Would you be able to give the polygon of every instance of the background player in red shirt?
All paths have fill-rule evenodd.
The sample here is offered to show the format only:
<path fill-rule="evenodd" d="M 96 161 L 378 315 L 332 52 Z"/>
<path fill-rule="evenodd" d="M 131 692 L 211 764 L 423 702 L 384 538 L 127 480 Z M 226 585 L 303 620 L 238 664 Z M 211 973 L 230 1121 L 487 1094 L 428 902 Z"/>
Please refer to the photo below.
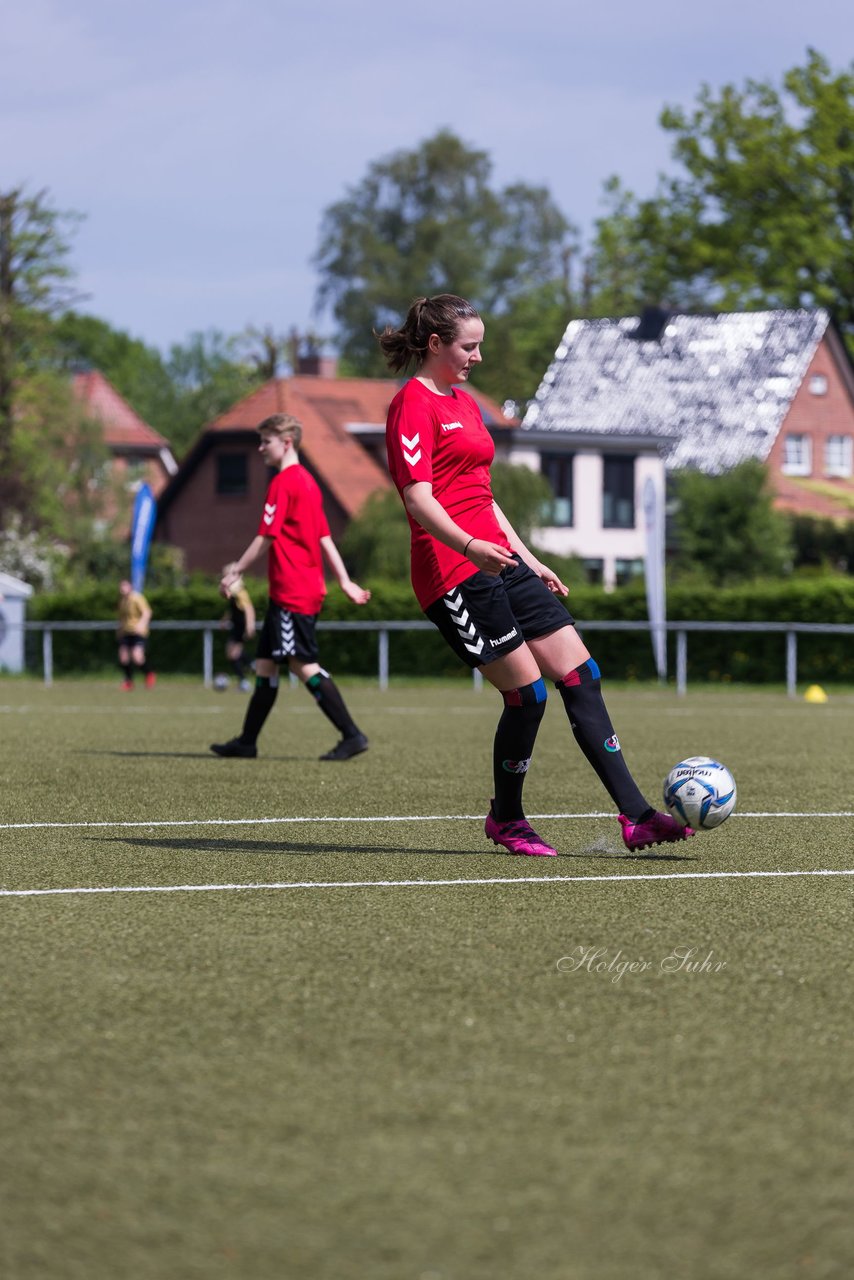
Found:
<path fill-rule="evenodd" d="M 265 550 L 268 557 L 269 603 L 258 642 L 255 665 L 256 679 L 240 736 L 210 747 L 216 755 L 254 758 L 257 754 L 256 741 L 277 697 L 280 664 L 286 663 L 313 695 L 319 707 L 341 733 L 341 740 L 319 759 L 343 762 L 368 749 L 368 740 L 355 724 L 335 683 L 318 662 L 316 623 L 326 591 L 323 569 L 324 557 L 345 594 L 356 604 L 365 604 L 371 594 L 351 580 L 328 529 L 318 485 L 299 461 L 298 450 L 302 435 L 301 423 L 290 415 L 276 414 L 259 423 L 259 451 L 267 464 L 278 471 L 269 485 L 257 535 L 236 562 L 225 567 L 219 590 L 226 598 L 232 585 Z"/>
<path fill-rule="evenodd" d="M 411 577 L 417 600 L 463 662 L 481 671 L 503 696 L 504 708 L 496 730 L 493 752 L 494 795 L 485 824 L 486 836 L 513 853 L 539 856 L 556 854 L 525 821 L 521 794 L 547 697 L 543 675 L 554 681 L 565 705 L 576 741 L 617 806 L 624 844 L 632 851 L 694 834 L 648 804 L 630 774 L 602 698 L 599 669 L 575 629 L 572 617 L 556 597 L 568 595 L 568 588 L 524 544 L 492 497 L 489 470 L 495 451 L 476 401 L 459 387 L 480 361 L 484 326 L 474 306 L 453 294 L 415 300 L 399 330 L 389 327 L 378 337 L 389 366 L 399 373 L 414 363 L 417 371 L 393 399 L 388 415 L 386 439 L 390 472 L 406 507 L 411 533 Z"/>

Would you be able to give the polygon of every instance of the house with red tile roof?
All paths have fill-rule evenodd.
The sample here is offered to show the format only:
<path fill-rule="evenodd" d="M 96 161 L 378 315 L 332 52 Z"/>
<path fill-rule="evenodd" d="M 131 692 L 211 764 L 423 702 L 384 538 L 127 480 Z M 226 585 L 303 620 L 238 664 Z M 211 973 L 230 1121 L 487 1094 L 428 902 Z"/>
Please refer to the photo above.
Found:
<path fill-rule="evenodd" d="M 167 440 L 146 423 L 100 372 L 93 370 L 74 374 L 72 384 L 73 394 L 88 416 L 102 425 L 104 441 L 110 451 L 114 475 L 131 490 L 146 482 L 157 497 L 178 469 Z"/>
<path fill-rule="evenodd" d="M 224 563 L 236 556 L 254 535 L 270 476 L 258 452 L 257 424 L 274 413 L 289 413 L 304 425 L 299 459 L 319 483 L 332 536 L 337 541 L 371 495 L 393 488 L 386 465 L 385 422 L 388 408 L 401 383 L 393 379 L 335 377 L 333 360 L 309 355 L 299 361 L 294 376 L 273 378 L 217 418 L 202 431 L 160 497 L 155 538 L 183 549 L 188 570 L 218 575 Z M 495 401 L 468 386 L 480 406 L 487 427 L 504 431 L 513 426 Z"/>

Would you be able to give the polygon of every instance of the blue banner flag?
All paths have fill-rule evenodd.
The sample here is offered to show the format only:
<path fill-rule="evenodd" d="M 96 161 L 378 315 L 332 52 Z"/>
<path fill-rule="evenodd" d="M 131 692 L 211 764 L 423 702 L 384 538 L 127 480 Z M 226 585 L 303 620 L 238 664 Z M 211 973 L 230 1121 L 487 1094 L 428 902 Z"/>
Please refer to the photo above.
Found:
<path fill-rule="evenodd" d="M 134 505 L 131 529 L 131 582 L 134 590 L 139 591 L 143 589 L 148 560 L 150 544 L 156 517 L 156 501 L 148 484 L 142 484 L 137 493 Z"/>

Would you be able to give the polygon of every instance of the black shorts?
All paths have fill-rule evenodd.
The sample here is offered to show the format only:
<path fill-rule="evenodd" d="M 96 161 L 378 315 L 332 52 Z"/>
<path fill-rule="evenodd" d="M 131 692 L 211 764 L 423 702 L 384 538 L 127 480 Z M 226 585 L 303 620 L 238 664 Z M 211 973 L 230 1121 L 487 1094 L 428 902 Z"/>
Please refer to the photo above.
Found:
<path fill-rule="evenodd" d="M 305 615 L 294 613 L 271 601 L 268 606 L 257 644 L 256 657 L 282 663 L 292 657 L 309 662 L 317 662 L 319 657 L 316 636 L 317 615 Z"/>
<path fill-rule="evenodd" d="M 516 564 L 495 576 L 479 571 L 426 609 L 425 614 L 437 627 L 457 656 L 470 667 L 478 668 L 508 654 L 528 640 L 544 636 L 575 622 L 561 602 L 523 561 L 517 559 Z"/>
<path fill-rule="evenodd" d="M 245 627 L 241 627 L 235 628 L 233 627 L 228 630 L 227 639 L 230 643 L 243 644 L 248 643 L 246 635 Z"/>
<path fill-rule="evenodd" d="M 138 647 L 145 648 L 147 642 L 147 638 L 136 634 L 126 633 L 119 636 L 118 641 L 118 647 L 125 647 L 130 649 Z"/>

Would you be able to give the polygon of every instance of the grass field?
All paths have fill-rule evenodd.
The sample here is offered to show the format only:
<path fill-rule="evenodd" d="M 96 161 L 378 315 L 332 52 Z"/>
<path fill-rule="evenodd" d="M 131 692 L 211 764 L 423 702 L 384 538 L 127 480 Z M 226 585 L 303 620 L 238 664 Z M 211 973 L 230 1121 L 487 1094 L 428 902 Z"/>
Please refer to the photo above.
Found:
<path fill-rule="evenodd" d="M 496 695 L 456 684 L 343 687 L 372 750 L 343 766 L 316 761 L 336 737 L 303 690 L 284 688 L 254 761 L 216 760 L 206 747 L 238 731 L 246 698 L 178 681 L 124 695 L 108 681 L 38 683 L 0 680 L 0 909 L 3 945 L 0 1268 L 3 1280 L 778 1280 L 854 1275 L 852 1051 L 852 957 L 854 694 L 836 693 L 823 707 L 751 690 L 605 689 L 628 761 L 653 801 L 668 767 L 687 754 L 712 754 L 728 763 L 739 783 L 739 811 L 718 831 L 643 857 L 626 854 L 606 797 L 574 745 L 558 697 L 552 696 L 526 786 L 527 812 L 563 856 L 547 863 L 499 854 L 482 836 Z"/>

